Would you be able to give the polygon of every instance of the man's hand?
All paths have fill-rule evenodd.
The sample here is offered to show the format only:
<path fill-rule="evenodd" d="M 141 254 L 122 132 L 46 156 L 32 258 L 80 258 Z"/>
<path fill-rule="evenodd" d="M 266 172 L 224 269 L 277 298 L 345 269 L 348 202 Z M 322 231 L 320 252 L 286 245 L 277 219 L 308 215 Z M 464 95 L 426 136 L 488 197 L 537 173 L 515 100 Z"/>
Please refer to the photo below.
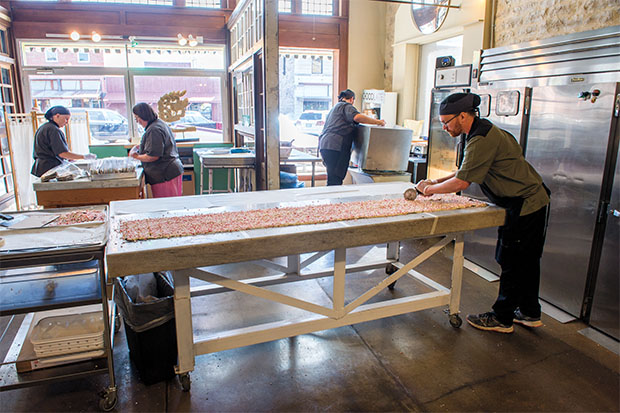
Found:
<path fill-rule="evenodd" d="M 430 196 L 433 194 L 426 194 L 425 189 L 429 186 L 434 185 L 438 183 L 436 180 L 426 179 L 419 181 L 416 187 L 424 196 Z"/>
<path fill-rule="evenodd" d="M 385 126 L 386 124 L 385 120 L 380 120 L 382 119 L 378 120 L 377 121 L 377 125 L 381 126 Z"/>
<path fill-rule="evenodd" d="M 432 185 L 432 181 L 430 180 L 421 180 L 423 181 L 419 181 L 416 185 L 416 189 L 424 196 L 428 196 L 425 191 L 428 186 Z"/>

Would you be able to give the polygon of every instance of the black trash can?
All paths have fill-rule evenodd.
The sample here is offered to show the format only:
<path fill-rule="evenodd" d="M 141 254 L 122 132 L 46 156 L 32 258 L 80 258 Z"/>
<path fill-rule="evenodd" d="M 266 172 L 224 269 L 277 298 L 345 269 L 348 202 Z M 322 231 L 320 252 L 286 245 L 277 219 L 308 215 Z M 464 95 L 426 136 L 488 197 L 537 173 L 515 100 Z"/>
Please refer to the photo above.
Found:
<path fill-rule="evenodd" d="M 174 290 L 170 276 L 165 273 L 154 273 L 156 284 L 156 295 L 150 295 L 143 303 L 141 299 L 132 298 L 127 289 L 125 279 L 115 279 L 117 293 L 114 298 L 124 321 L 126 336 L 131 360 L 137 368 L 141 381 L 148 385 L 173 378 L 175 374 L 174 367 L 177 362 L 177 348 L 173 298 Z"/>

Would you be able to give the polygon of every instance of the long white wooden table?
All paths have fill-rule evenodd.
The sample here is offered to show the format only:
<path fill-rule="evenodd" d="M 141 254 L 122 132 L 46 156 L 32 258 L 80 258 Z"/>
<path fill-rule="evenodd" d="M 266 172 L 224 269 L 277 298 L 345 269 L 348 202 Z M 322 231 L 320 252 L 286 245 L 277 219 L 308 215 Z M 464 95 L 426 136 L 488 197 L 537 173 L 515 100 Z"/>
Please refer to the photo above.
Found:
<path fill-rule="evenodd" d="M 193 370 L 195 356 L 396 315 L 441 306 L 448 306 L 451 325 L 460 327 L 459 307 L 463 261 L 463 234 L 468 231 L 502 225 L 505 218 L 505 210 L 492 205 L 476 208 L 317 224 L 134 242 L 126 242 L 121 237 L 118 226 L 122 220 L 273 207 L 400 197 L 411 184 L 400 182 L 389 182 L 364 185 L 307 188 L 172 198 L 111 202 L 110 207 L 110 231 L 107 252 L 108 275 L 113 277 L 148 272 L 169 270 L 173 273 L 178 360 L 176 369 L 184 389 L 190 390 L 189 372 Z M 213 293 L 234 290 L 314 313 L 312 317 L 271 323 L 232 330 L 194 341 L 192 322 L 191 296 Z M 332 306 L 323 306 L 263 288 L 269 285 L 306 280 L 321 277 L 333 277 Z M 454 243 L 451 286 L 444 286 L 413 270 L 418 265 L 450 243 Z M 280 269 L 280 275 L 238 280 L 211 273 L 204 266 L 263 260 L 266 266 Z M 345 302 L 345 279 L 347 273 L 364 271 L 383 267 L 388 270 L 385 278 L 353 300 Z M 368 303 L 377 294 L 404 276 L 411 277 L 431 288 L 432 292 Z M 347 248 L 387 243 L 386 259 L 371 263 L 346 265 Z M 407 239 L 437 237 L 437 242 L 409 262 L 400 262 L 400 241 Z M 333 268 L 327 271 L 307 272 L 308 265 L 334 250 Z M 211 283 L 199 293 L 190 291 L 190 276 Z M 267 259 L 287 256 L 287 264 L 281 266 Z M 316 253 L 302 261 L 299 255 L 304 253 Z"/>

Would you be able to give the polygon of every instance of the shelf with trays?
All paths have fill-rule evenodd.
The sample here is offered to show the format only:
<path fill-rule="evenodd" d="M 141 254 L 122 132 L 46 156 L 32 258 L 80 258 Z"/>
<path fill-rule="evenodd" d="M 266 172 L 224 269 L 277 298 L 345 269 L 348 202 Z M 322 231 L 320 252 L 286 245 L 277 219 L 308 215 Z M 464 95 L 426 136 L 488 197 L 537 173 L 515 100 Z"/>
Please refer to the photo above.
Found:
<path fill-rule="evenodd" d="M 84 225 L 79 224 L 63 227 L 38 228 L 14 230 L 3 230 L 0 235 L 7 241 L 0 249 L 0 316 L 27 314 L 0 367 L 0 391 L 65 380 L 73 380 L 96 374 L 109 374 L 109 386 L 103 390 L 99 406 L 103 410 L 113 410 L 117 400 L 113 361 L 113 330 L 110 320 L 115 320 L 114 311 L 110 312 L 108 301 L 104 259 L 107 236 L 107 206 L 101 206 L 106 218 L 104 222 Z M 103 325 L 103 357 L 74 362 L 70 364 L 51 365 L 44 368 L 18 372 L 18 363 L 37 362 L 36 357 L 19 359 L 20 351 L 26 344 L 27 337 L 35 312 L 66 309 L 81 310 L 72 308 L 95 304 L 102 311 Z M 65 208 L 56 210 L 45 210 L 45 213 L 70 211 L 78 208 Z M 66 358 L 75 356 L 78 360 L 81 353 L 71 353 Z M 31 211 L 11 214 L 18 215 L 23 213 L 37 214 Z M 33 248 L 28 245 L 38 245 Z"/>

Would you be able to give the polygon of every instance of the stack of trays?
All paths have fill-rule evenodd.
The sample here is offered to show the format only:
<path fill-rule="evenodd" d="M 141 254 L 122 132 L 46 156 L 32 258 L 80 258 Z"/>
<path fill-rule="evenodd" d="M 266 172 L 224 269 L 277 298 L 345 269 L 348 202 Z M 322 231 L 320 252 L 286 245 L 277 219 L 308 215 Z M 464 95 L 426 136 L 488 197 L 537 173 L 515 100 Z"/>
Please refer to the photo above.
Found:
<path fill-rule="evenodd" d="M 82 314 L 75 314 L 47 317 L 40 320 L 34 327 L 30 340 L 33 345 L 35 355 L 40 358 L 62 356 L 79 353 L 89 353 L 101 351 L 104 347 L 103 336 L 104 326 L 103 322 L 102 311 Z"/>

